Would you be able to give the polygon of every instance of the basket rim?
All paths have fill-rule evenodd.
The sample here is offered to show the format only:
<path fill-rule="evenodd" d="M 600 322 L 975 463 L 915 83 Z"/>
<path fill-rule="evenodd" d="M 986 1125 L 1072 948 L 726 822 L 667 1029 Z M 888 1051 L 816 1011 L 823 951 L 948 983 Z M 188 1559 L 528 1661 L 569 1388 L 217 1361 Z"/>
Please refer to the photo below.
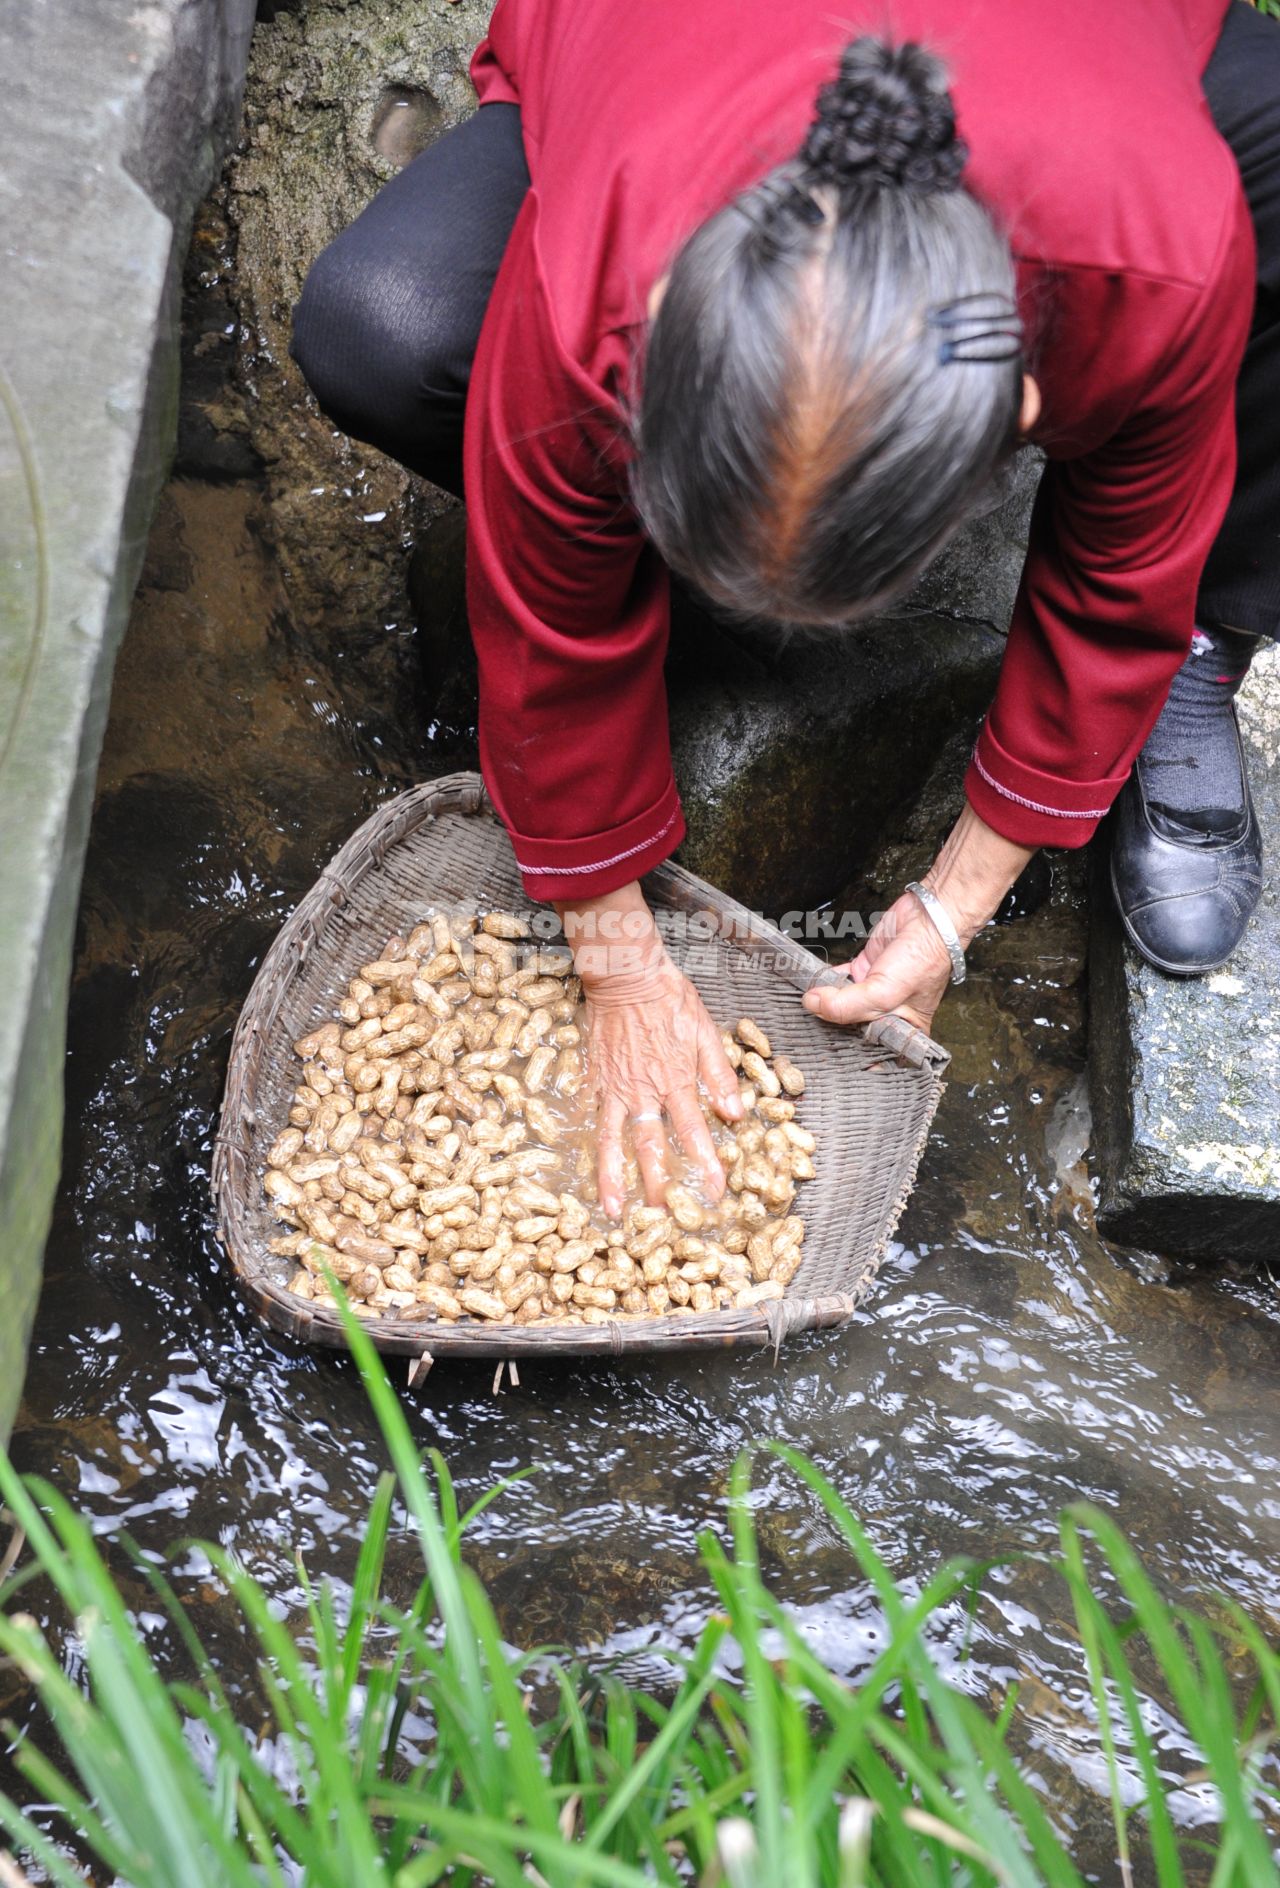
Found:
<path fill-rule="evenodd" d="M 295 1297 L 271 1276 L 256 1239 L 244 1224 L 254 1113 L 252 1045 L 274 1024 L 287 991 L 317 945 L 323 923 L 347 905 L 351 892 L 383 865 L 389 852 L 442 814 L 500 820 L 478 772 L 460 771 L 422 783 L 381 803 L 338 849 L 286 919 L 263 957 L 235 1025 L 210 1171 L 217 1234 L 240 1284 L 264 1322 L 281 1334 L 325 1348 L 349 1348 L 338 1314 Z M 489 1325 L 386 1318 L 361 1322 L 375 1347 L 387 1354 L 432 1360 L 444 1356 L 498 1358 L 597 1356 L 736 1347 L 777 1348 L 793 1331 L 836 1326 L 851 1318 L 876 1271 L 878 1252 L 852 1291 L 809 1297 L 790 1294 L 746 1309 L 611 1320 L 598 1324 Z M 843 978 L 787 935 L 682 866 L 668 862 L 646 877 L 668 905 L 716 913 L 726 947 L 770 955 L 775 973 L 800 989 Z M 950 1052 L 902 1018 L 888 1017 L 860 1032 L 934 1089 L 908 1170 L 914 1175 L 940 1098 Z M 910 1191 L 908 1186 L 884 1230 L 879 1251 L 888 1243 Z"/>

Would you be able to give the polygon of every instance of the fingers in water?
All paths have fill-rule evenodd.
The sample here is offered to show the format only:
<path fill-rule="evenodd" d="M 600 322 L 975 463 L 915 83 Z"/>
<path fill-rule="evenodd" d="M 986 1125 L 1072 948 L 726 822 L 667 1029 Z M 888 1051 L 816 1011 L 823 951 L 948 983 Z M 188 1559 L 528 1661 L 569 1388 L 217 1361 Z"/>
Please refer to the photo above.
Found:
<path fill-rule="evenodd" d="M 668 1108 L 673 1128 L 685 1153 L 697 1166 L 704 1191 L 712 1204 L 718 1203 L 726 1191 L 726 1177 L 695 1091 L 690 1088 L 673 1093 L 668 1102 Z"/>
<path fill-rule="evenodd" d="M 646 1110 L 631 1116 L 632 1140 L 645 1191 L 646 1203 L 659 1206 L 663 1201 L 665 1190 L 670 1181 L 669 1149 L 661 1113 Z"/>
<path fill-rule="evenodd" d="M 604 1101 L 600 1111 L 597 1167 L 599 1200 L 603 1211 L 612 1219 L 620 1219 L 625 1193 L 625 1160 L 623 1133 L 627 1112 L 621 1097 L 610 1095 Z"/>
<path fill-rule="evenodd" d="M 742 1118 L 743 1112 L 737 1076 L 725 1053 L 719 1033 L 712 1026 L 701 1034 L 698 1057 L 698 1073 L 713 1107 L 722 1120 L 735 1121 Z"/>

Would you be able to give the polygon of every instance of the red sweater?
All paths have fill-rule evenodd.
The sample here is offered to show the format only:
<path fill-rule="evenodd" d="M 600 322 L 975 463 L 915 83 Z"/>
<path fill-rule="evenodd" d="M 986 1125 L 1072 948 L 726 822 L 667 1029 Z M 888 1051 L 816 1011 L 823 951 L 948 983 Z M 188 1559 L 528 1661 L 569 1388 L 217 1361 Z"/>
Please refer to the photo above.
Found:
<path fill-rule="evenodd" d="M 843 44 L 863 29 L 921 41 L 946 59 L 970 160 L 965 181 L 1010 234 L 1044 407 L 1035 438 L 1049 457 L 999 684 L 966 780 L 973 806 L 998 831 L 1024 844 L 1082 845 L 1121 787 L 1190 641 L 1198 579 L 1229 499 L 1234 469 L 1233 387 L 1254 301 L 1255 246 L 1236 166 L 1210 119 L 1199 83 L 1228 0 L 893 0 L 713 0 L 500 0 L 472 68 L 481 101 L 518 101 L 533 185 L 511 236 L 479 341 L 466 415 L 469 611 L 480 664 L 482 766 L 532 895 L 545 900 L 603 893 L 653 867 L 678 845 L 684 828 L 670 763 L 663 667 L 668 630 L 668 577 L 626 502 L 624 413 L 649 290 L 684 237 L 706 216 L 797 148 Z"/>

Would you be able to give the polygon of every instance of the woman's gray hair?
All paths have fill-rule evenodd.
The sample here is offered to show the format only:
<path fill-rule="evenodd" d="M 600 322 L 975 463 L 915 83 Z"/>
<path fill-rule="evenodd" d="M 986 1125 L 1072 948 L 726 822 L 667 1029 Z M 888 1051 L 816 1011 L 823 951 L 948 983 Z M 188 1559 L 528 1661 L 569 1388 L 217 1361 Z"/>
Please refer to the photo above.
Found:
<path fill-rule="evenodd" d="M 738 614 L 808 623 L 847 623 L 900 593 L 962 521 L 1016 443 L 1023 365 L 1008 244 L 983 208 L 958 185 L 967 153 L 958 139 L 943 66 L 925 49 L 861 38 L 845 50 L 837 78 L 818 95 L 818 114 L 800 153 L 698 228 L 678 252 L 648 335 L 636 421 L 632 489 L 640 519 L 667 562 L 716 602 Z"/>

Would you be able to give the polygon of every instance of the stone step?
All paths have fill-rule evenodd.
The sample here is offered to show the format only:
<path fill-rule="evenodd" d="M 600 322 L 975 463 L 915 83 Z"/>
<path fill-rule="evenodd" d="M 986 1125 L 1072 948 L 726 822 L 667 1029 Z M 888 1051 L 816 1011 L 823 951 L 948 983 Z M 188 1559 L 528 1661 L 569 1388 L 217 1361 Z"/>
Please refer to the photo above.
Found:
<path fill-rule="evenodd" d="M 1110 1237 L 1176 1258 L 1207 1260 L 1244 1257 L 1262 1260 L 1280 1256 L 1280 903 L 1270 883 L 1234 957 L 1224 969 L 1198 979 L 1171 979 L 1147 965 L 1125 940 L 1114 910 L 1099 847 L 1090 959 L 1090 1055 L 1096 1155 L 1101 1185 L 1099 1223 Z M 1280 649 L 1268 643 L 1257 655 L 1239 697 L 1240 718 L 1269 875 L 1280 854 Z"/>

